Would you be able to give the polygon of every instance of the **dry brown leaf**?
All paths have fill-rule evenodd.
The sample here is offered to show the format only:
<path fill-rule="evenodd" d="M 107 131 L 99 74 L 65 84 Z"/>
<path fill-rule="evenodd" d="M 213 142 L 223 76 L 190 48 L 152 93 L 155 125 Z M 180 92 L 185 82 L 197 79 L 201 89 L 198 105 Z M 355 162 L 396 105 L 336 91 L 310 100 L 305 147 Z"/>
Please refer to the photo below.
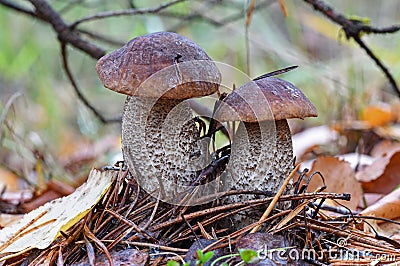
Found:
<path fill-rule="evenodd" d="M 347 202 L 348 201 L 341 201 L 342 204 L 351 209 L 354 210 L 356 209 L 359 203 L 362 196 L 362 191 L 361 186 L 354 176 L 355 174 L 349 163 L 334 157 L 318 157 L 314 162 L 312 168 L 309 172 L 311 174 L 317 171 L 321 172 L 325 180 L 327 187 L 325 191 L 335 193 L 351 193 L 351 200 Z M 322 180 L 316 174 L 312 179 L 308 188 L 308 192 L 314 191 L 323 185 Z"/>
<path fill-rule="evenodd" d="M 384 194 L 372 193 L 364 193 L 364 197 L 363 202 L 360 207 L 360 208 L 364 209 L 369 206 L 372 205 L 385 196 Z"/>
<path fill-rule="evenodd" d="M 50 190 L 47 190 L 43 192 L 38 196 L 28 202 L 25 202 L 21 204 L 24 213 L 27 213 L 51 201 L 59 198 L 62 197 L 61 195 L 54 191 Z"/>
<path fill-rule="evenodd" d="M 385 232 L 385 235 L 390 237 L 391 239 L 399 242 L 400 240 L 400 225 L 395 223 L 389 222 L 382 222 L 384 223 L 379 223 L 379 227 L 381 231 L 381 232 Z M 399 217 L 398 219 L 395 219 L 395 220 L 398 224 L 400 221 Z"/>
<path fill-rule="evenodd" d="M 396 189 L 372 205 L 368 207 L 361 212 L 361 215 L 370 216 L 383 217 L 381 218 L 393 219 L 399 217 L 400 217 L 400 189 Z"/>
<path fill-rule="evenodd" d="M 25 213 L 29 212 L 50 201 L 61 197 L 66 196 L 74 192 L 74 188 L 66 184 L 56 180 L 51 180 L 47 182 L 47 188 L 38 195 L 29 198 L 25 197 L 20 193 L 20 198 L 18 199 L 19 205 L 21 210 Z"/>
<path fill-rule="evenodd" d="M 396 186 L 400 184 L 400 148 L 395 148 L 386 153 L 383 153 L 381 157 L 377 159 L 370 165 L 364 168 L 356 173 L 356 179 L 361 182 L 361 184 L 365 192 L 377 193 L 386 194 L 391 192 Z"/>

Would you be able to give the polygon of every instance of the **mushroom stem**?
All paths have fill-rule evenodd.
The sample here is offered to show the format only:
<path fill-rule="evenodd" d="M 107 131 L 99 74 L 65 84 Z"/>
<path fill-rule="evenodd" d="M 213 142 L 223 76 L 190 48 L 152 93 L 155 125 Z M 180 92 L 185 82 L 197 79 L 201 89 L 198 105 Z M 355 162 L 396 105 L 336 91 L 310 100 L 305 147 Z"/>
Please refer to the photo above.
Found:
<path fill-rule="evenodd" d="M 256 123 L 244 122 L 240 122 L 239 126 L 232 143 L 232 152 L 229 165 L 231 170 L 232 178 L 227 182 L 231 182 L 228 186 L 238 189 L 245 189 L 254 188 L 265 191 L 276 193 L 283 183 L 285 178 L 292 168 L 293 154 L 291 136 L 290 130 L 286 119 L 274 121 L 264 121 Z"/>
<path fill-rule="evenodd" d="M 172 198 L 176 193 L 182 192 L 191 182 L 196 178 L 196 169 L 191 168 L 190 165 L 195 158 L 200 157 L 199 142 L 199 133 L 196 125 L 192 118 L 192 112 L 187 102 L 176 100 L 141 98 L 132 96 L 127 98 L 124 109 L 122 123 L 122 146 L 124 159 L 130 168 L 135 171 L 141 186 L 149 193 L 153 192 L 157 195 L 159 189 L 165 193 L 162 197 Z"/>
<path fill-rule="evenodd" d="M 286 119 L 274 121 L 251 122 L 240 122 L 232 143 L 231 154 L 230 160 L 228 166 L 228 176 L 226 179 L 225 185 L 229 188 L 240 190 L 259 190 L 276 194 L 284 182 L 292 167 L 293 154 L 291 136 L 290 130 Z M 231 218 L 233 223 L 233 228 L 241 228 L 256 220 L 249 217 L 257 217 L 263 213 L 262 209 L 244 212 L 245 216 L 236 215 Z M 230 198 L 230 202 L 242 202 L 246 200 L 253 199 L 258 196 L 240 195 Z M 290 206 L 284 203 L 277 205 L 281 208 L 285 209 Z M 286 192 L 290 191 L 293 182 L 290 182 Z"/>

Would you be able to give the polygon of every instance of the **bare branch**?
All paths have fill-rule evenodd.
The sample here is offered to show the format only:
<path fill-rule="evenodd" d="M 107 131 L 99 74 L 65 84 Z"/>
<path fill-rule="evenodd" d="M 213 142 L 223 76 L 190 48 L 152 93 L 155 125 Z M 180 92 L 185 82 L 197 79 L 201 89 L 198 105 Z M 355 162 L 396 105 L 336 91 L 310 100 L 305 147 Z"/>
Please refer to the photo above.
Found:
<path fill-rule="evenodd" d="M 5 120 L 9 110 L 14 102 L 21 94 L 20 92 L 16 92 L 11 96 L 5 105 L 3 109 L 1 114 L 0 115 L 0 143 L 1 143 L 3 139 L 2 138 L 2 131 L 1 129 Z"/>
<path fill-rule="evenodd" d="M 378 28 L 355 21 L 347 18 L 343 15 L 337 12 L 331 7 L 327 5 L 323 2 L 319 0 L 303 0 L 313 6 L 315 10 L 319 11 L 322 13 L 334 22 L 342 26 L 348 38 L 349 38 L 355 35 L 359 35 L 361 32 L 370 33 L 382 34 L 387 33 L 391 33 L 396 32 L 400 30 L 400 26 L 392 26 L 385 28 Z"/>
<path fill-rule="evenodd" d="M 397 92 L 398 97 L 400 97 L 400 91 L 397 86 L 396 82 L 391 74 L 387 68 L 375 55 L 366 44 L 362 41 L 360 37 L 356 36 L 353 36 L 353 38 L 359 45 L 368 55 L 384 73 L 391 84 L 395 90 L 396 94 Z"/>
<path fill-rule="evenodd" d="M 58 35 L 58 39 L 63 43 L 69 43 L 73 46 L 86 53 L 92 57 L 98 59 L 104 55 L 105 51 L 99 47 L 87 41 L 82 39 L 79 34 L 72 30 L 70 28 L 64 21 L 58 13 L 48 4 L 46 0 L 29 0 L 35 8 L 35 12 L 38 18 L 52 25 L 52 26 Z"/>
<path fill-rule="evenodd" d="M 372 27 L 368 25 L 363 24 L 359 26 L 362 32 L 368 33 L 383 34 L 394 33 L 400 30 L 400 25 L 395 25 L 388 27 L 384 28 L 380 28 Z"/>
<path fill-rule="evenodd" d="M 68 60 L 66 44 L 62 42 L 61 46 L 61 50 L 63 65 L 65 71 L 79 99 L 97 116 L 101 122 L 106 123 L 110 123 L 119 122 L 121 121 L 121 117 L 114 118 L 110 119 L 106 119 L 94 106 L 92 106 L 82 93 L 79 88 L 71 72 L 69 67 Z"/>
<path fill-rule="evenodd" d="M 161 12 L 157 15 L 168 17 L 176 18 L 180 19 L 179 23 L 170 29 L 172 31 L 178 31 L 182 26 L 186 26 L 187 23 L 192 21 L 199 20 L 203 21 L 213 26 L 218 27 L 222 27 L 228 24 L 244 18 L 245 12 L 241 6 L 235 13 L 224 17 L 217 20 L 213 18 L 206 15 L 208 13 L 204 10 L 197 10 L 190 14 L 186 15 L 170 12 Z M 255 12 L 259 12 L 263 8 L 267 6 L 271 5 L 272 1 L 267 0 L 265 1 L 257 1 L 255 8 Z M 212 3 L 217 4 L 221 6 L 226 6 L 226 2 L 222 1 L 220 2 L 216 1 L 215 3 L 211 1 Z M 213 6 L 210 5 L 209 9 Z"/>
<path fill-rule="evenodd" d="M 334 10 L 333 8 L 327 5 L 321 0 L 303 0 L 307 3 L 313 6 L 314 9 L 320 12 L 337 24 L 341 26 L 346 35 L 346 39 L 354 39 L 357 43 L 367 54 L 376 64 L 382 71 L 388 79 L 394 90 L 400 98 L 400 91 L 397 85 L 395 80 L 392 75 L 384 64 L 374 55 L 372 51 L 361 39 L 361 33 L 374 33 L 378 34 L 391 33 L 396 32 L 400 30 L 400 26 L 393 26 L 385 28 L 377 28 L 363 23 L 359 21 L 352 20 L 347 18 L 343 15 Z"/>
<path fill-rule="evenodd" d="M 7 0 L 0 0 L 0 4 L 14 10 L 28 15 L 34 17 L 36 17 L 36 14 L 30 10 L 27 9 L 23 7 L 11 2 Z"/>
<path fill-rule="evenodd" d="M 107 36 L 101 34 L 86 30 L 82 29 L 77 29 L 78 32 L 86 35 L 93 39 L 95 39 L 99 41 L 120 47 L 126 44 L 125 43 L 125 42 L 115 40 Z"/>
<path fill-rule="evenodd" d="M 71 0 L 73 1 L 69 1 L 66 6 L 58 11 L 59 14 L 63 14 L 68 12 L 69 11 L 78 4 L 80 4 L 84 2 L 86 0 Z"/>
<path fill-rule="evenodd" d="M 178 3 L 186 1 L 187 0 L 176 0 L 161 5 L 155 8 L 132 9 L 123 10 L 119 11 L 109 11 L 100 13 L 80 19 L 76 21 L 70 25 L 71 28 L 75 28 L 80 24 L 84 22 L 113 17 L 122 16 L 135 15 L 152 14 L 160 12 L 160 11 Z"/>

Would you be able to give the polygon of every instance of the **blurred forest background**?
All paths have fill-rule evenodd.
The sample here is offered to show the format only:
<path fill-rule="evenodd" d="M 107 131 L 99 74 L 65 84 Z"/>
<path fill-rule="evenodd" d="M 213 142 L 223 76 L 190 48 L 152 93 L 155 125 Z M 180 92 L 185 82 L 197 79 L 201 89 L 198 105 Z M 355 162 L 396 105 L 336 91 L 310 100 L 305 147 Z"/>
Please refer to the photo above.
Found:
<path fill-rule="evenodd" d="M 286 66 L 299 65 L 298 69 L 285 74 L 283 78 L 293 83 L 303 91 L 318 108 L 319 118 L 293 122 L 292 128 L 295 132 L 309 125 L 330 125 L 337 121 L 356 121 L 365 107 L 374 104 L 398 102 L 398 98 L 383 73 L 358 45 L 352 40 L 347 40 L 340 26 L 330 21 L 304 1 L 291 0 L 281 1 L 274 0 L 258 1 L 246 34 L 246 11 L 251 1 L 234 0 L 218 1 L 207 1 L 193 0 L 180 2 L 155 13 L 113 17 L 84 22 L 79 25 L 78 29 L 95 33 L 108 39 L 102 41 L 83 34 L 84 38 L 100 46 L 108 52 L 118 48 L 136 36 L 158 31 L 174 31 L 198 43 L 214 60 L 228 64 L 254 77 Z M 28 15 L 0 5 L 0 174 L 5 181 L 6 175 L 22 177 L 29 181 L 32 174 L 72 181 L 69 177 L 85 172 L 92 166 L 100 167 L 106 164 L 113 164 L 120 156 L 120 123 L 103 123 L 78 98 L 63 69 L 59 42 L 53 29 L 48 25 Z M 121 113 L 125 97 L 103 88 L 95 71 L 96 60 L 81 51 L 68 46 L 68 57 L 71 70 L 82 92 L 92 105 L 107 118 L 116 117 Z M 377 1 L 373 0 L 355 1 L 340 0 L 332 1 L 324 1 L 347 17 L 358 16 L 358 19 L 370 19 L 371 25 L 382 27 L 400 24 L 400 2 L 395 0 Z M 98 0 L 50 0 L 49 4 L 58 12 L 67 23 L 104 11 L 125 10 L 131 8 L 154 8 L 160 6 L 160 1 L 148 0 L 135 1 L 119 0 L 112 1 Z M 365 34 L 361 37 L 388 68 L 396 81 L 400 79 L 400 33 L 382 35 Z M 34 11 L 29 1 L 4 1 L 13 3 Z M 285 3 L 286 14 L 280 3 Z"/>

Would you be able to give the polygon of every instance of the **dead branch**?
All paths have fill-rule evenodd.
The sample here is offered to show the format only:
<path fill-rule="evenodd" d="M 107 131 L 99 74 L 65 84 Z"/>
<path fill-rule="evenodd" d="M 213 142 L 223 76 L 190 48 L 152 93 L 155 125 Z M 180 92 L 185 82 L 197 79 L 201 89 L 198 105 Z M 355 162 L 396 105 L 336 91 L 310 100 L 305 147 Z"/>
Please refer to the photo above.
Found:
<path fill-rule="evenodd" d="M 90 104 L 90 103 L 82 93 L 79 88 L 70 70 L 68 62 L 67 52 L 67 48 L 64 42 L 61 45 L 61 52 L 63 64 L 63 67 L 70 81 L 70 82 L 74 89 L 79 99 L 97 116 L 101 122 L 106 123 L 116 122 L 120 122 L 121 121 L 121 117 L 119 117 L 108 119 L 104 117 L 103 116 L 95 107 Z"/>
<path fill-rule="evenodd" d="M 354 39 L 357 43 L 377 65 L 385 75 L 389 81 L 399 98 L 400 96 L 400 91 L 395 80 L 392 75 L 387 68 L 366 44 L 362 41 L 360 37 L 362 33 L 368 33 L 383 34 L 392 33 L 396 32 L 400 30 L 400 25 L 396 25 L 388 27 L 383 28 L 379 28 L 368 25 L 360 21 L 356 20 L 349 19 L 332 8 L 320 0 L 303 0 L 312 6 L 316 10 L 322 13 L 332 21 L 341 26 L 345 34 L 347 39 Z"/>
<path fill-rule="evenodd" d="M 104 55 L 105 51 L 101 48 L 81 38 L 79 34 L 68 26 L 59 14 L 49 5 L 47 1 L 43 0 L 29 0 L 35 8 L 36 17 L 45 22 L 49 23 L 53 28 L 58 35 L 58 39 L 59 39 L 61 43 L 71 44 L 73 46 L 89 55 L 95 59 L 98 59 Z"/>
<path fill-rule="evenodd" d="M 122 16 L 135 15 L 152 14 L 160 12 L 160 11 L 176 4 L 179 3 L 186 1 L 187 0 L 176 0 L 161 5 L 155 8 L 132 9 L 123 10 L 119 11 L 109 11 L 100 13 L 83 18 L 76 21 L 70 25 L 70 28 L 74 29 L 75 28 L 81 23 L 95 20 L 113 17 Z"/>
<path fill-rule="evenodd" d="M 34 17 L 36 17 L 36 14 L 30 10 L 27 9 L 14 3 L 7 0 L 0 0 L 0 4 L 1 4 L 15 11 L 20 12 L 27 15 Z"/>

